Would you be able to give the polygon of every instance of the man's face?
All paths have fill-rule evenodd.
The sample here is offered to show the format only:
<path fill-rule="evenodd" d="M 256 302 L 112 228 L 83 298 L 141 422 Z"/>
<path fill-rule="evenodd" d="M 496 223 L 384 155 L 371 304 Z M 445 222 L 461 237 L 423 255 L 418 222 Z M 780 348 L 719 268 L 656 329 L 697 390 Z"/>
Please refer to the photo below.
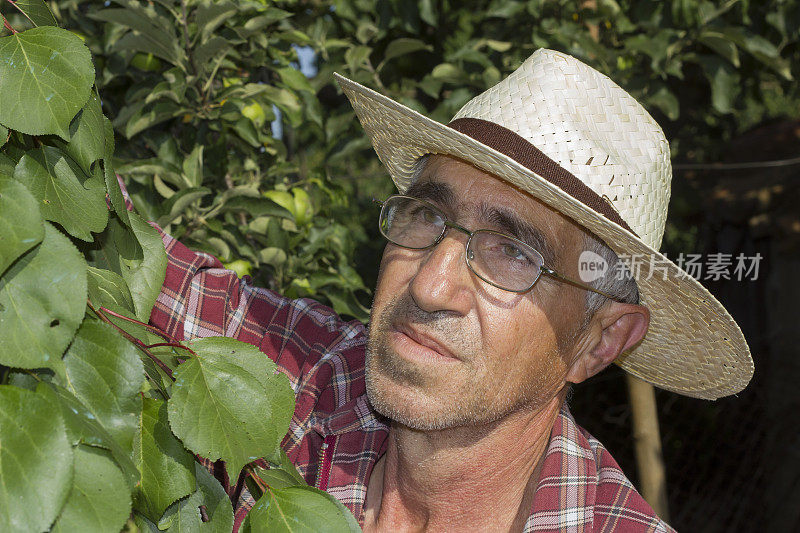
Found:
<path fill-rule="evenodd" d="M 585 310 L 585 291 L 542 277 L 528 294 L 516 294 L 492 287 L 471 273 L 465 261 L 466 234 L 450 229 L 443 240 L 431 250 L 409 250 L 390 244 L 385 249 L 373 304 L 367 356 L 367 384 L 370 401 L 379 412 L 409 427 L 428 430 L 490 422 L 523 408 L 539 410 L 562 389 Z M 576 273 L 583 233 L 574 223 L 528 195 L 485 172 L 456 159 L 444 156 L 432 156 L 409 195 L 420 197 L 440 207 L 451 220 L 471 230 L 492 229 L 521 238 L 544 254 L 545 264 L 568 276 Z"/>

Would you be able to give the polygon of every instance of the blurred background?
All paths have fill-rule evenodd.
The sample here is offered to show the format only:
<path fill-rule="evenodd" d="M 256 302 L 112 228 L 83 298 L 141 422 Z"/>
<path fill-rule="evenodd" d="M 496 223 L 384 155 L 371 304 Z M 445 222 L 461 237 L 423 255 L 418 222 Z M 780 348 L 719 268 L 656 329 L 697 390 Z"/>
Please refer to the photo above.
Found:
<path fill-rule="evenodd" d="M 683 254 L 730 254 L 729 277 L 697 275 L 734 315 L 750 344 L 757 371 L 751 385 L 737 396 L 709 403 L 658 391 L 657 398 L 666 473 L 670 523 L 680 531 L 800 531 L 800 394 L 800 328 L 796 325 L 800 295 L 800 169 L 800 1 L 789 0 L 748 1 L 656 0 L 449 0 L 182 0 L 55 0 L 50 3 L 62 25 L 80 35 L 92 49 L 103 110 L 114 122 L 117 164 L 138 210 L 192 247 L 211 252 L 242 275 L 294 297 L 309 296 L 324 301 L 345 315 L 366 320 L 381 247 L 372 198 L 390 195 L 393 189 L 331 73 L 339 72 L 445 123 L 464 103 L 511 72 L 538 47 L 568 52 L 603 72 L 640 100 L 663 127 L 671 144 L 674 167 L 673 193 L 663 249 L 672 260 Z M 579 422 L 604 443 L 636 484 L 630 409 L 622 371 L 614 367 L 576 390 L 571 406 Z M 738 279 L 733 269 L 738 255 L 760 258 L 758 271 Z M 26 26 L 19 14 L 4 3 L 0 9 L 18 29 Z"/>

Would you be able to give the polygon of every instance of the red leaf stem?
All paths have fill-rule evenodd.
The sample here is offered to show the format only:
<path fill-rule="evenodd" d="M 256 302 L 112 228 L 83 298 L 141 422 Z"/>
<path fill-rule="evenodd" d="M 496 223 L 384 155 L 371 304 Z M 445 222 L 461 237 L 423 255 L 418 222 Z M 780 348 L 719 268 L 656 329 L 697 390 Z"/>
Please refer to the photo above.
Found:
<path fill-rule="evenodd" d="M 186 350 L 196 357 L 198 356 L 192 349 L 187 346 L 181 344 L 175 343 L 156 343 L 154 344 L 147 345 L 148 348 L 163 347 L 167 347 L 178 348 Z"/>
<path fill-rule="evenodd" d="M 123 316 L 110 311 L 103 307 L 95 309 L 91 302 L 87 300 L 87 305 L 95 314 L 99 319 L 113 327 L 128 340 L 137 346 L 141 350 L 174 381 L 171 369 L 162 361 L 150 351 L 147 345 L 121 328 L 107 317 L 101 311 L 107 312 L 118 318 L 141 324 L 140 322 Z"/>
<path fill-rule="evenodd" d="M 171 342 L 176 344 L 181 342 L 167 333 L 149 324 L 140 321 L 112 311 L 110 309 L 103 307 L 99 307 L 100 311 L 115 317 L 141 326 Z"/>
<path fill-rule="evenodd" d="M 19 32 L 13 28 L 9 23 L 5 17 L 6 16 L 0 15 L 1 18 L 2 16 L 4 26 L 13 34 L 15 34 Z M 12 5 L 14 5 L 13 1 L 12 3 L 11 1 Z"/>

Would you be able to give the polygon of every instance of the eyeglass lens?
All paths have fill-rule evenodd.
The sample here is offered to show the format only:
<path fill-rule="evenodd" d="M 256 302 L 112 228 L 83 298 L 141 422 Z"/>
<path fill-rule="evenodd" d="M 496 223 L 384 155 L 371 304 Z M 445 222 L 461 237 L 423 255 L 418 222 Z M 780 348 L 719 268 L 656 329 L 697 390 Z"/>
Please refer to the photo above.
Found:
<path fill-rule="evenodd" d="M 540 253 L 521 241 L 491 230 L 479 230 L 471 233 L 466 253 L 467 263 L 478 276 L 491 284 L 510 291 L 523 291 L 529 289 L 538 278 L 543 261 Z M 379 222 L 380 230 L 387 239 L 397 245 L 413 249 L 423 249 L 434 245 L 443 235 L 447 229 L 447 219 L 442 212 L 426 202 L 409 197 L 393 196 L 384 203 Z"/>

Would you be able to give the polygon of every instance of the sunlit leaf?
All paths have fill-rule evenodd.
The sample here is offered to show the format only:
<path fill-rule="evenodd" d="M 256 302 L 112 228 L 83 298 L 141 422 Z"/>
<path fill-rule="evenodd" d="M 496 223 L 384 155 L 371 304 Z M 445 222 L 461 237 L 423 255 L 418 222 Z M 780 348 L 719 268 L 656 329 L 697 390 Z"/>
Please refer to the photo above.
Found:
<path fill-rule="evenodd" d="M 47 4 L 44 0 L 15 0 L 12 5 L 18 9 L 34 26 L 58 26 L 57 22 L 52 12 Z"/>
<path fill-rule="evenodd" d="M 187 452 L 179 440 L 174 436 L 169 427 L 166 403 L 155 399 L 145 398 L 143 402 L 143 409 L 140 416 L 134 447 L 134 457 L 141 474 L 141 485 L 137 488 L 135 508 L 153 522 L 158 522 L 167 507 L 177 500 L 195 491 L 196 488 L 194 458 L 191 453 Z"/>
<path fill-rule="evenodd" d="M 91 320 L 85 320 L 64 358 L 66 369 L 66 382 L 61 384 L 68 390 L 92 413 L 106 430 L 127 450 L 131 450 L 143 402 L 138 392 L 144 379 L 144 370 L 134 345 L 125 339 L 110 326 Z"/>
<path fill-rule="evenodd" d="M 87 271 L 88 275 L 88 290 L 89 300 L 97 307 L 101 306 L 110 308 L 113 307 L 120 307 L 127 310 L 132 314 L 135 313 L 135 306 L 126 282 L 120 275 L 115 272 L 109 270 L 96 268 L 90 266 Z"/>
<path fill-rule="evenodd" d="M 148 527 L 153 526 L 152 531 L 162 531 L 166 533 L 228 533 L 232 530 L 233 522 L 233 512 L 230 500 L 220 484 L 203 466 L 195 464 L 195 472 L 197 483 L 197 490 L 190 496 L 170 506 L 159 521 L 157 527 L 145 519 L 141 521 Z M 208 521 L 204 521 L 203 514 L 207 517 Z"/>
<path fill-rule="evenodd" d="M 66 30 L 50 26 L 43 26 L 0 38 L 0 71 L 0 123 L 11 129 L 32 135 L 56 134 L 66 139 L 69 135 L 69 125 L 72 119 L 88 100 L 94 79 L 94 69 L 88 49 L 77 36 Z"/>
<path fill-rule="evenodd" d="M 173 32 L 165 31 L 164 27 L 160 27 L 141 13 L 134 9 L 122 8 L 110 8 L 98 12 L 91 16 L 98 20 L 119 24 L 133 31 L 115 44 L 121 49 L 131 49 L 146 53 L 151 53 L 174 64 L 178 64 L 182 57 L 182 52 L 179 47 L 178 42 Z"/>
<path fill-rule="evenodd" d="M 21 368 L 34 368 L 49 367 L 60 360 L 62 354 L 70 342 L 84 315 L 87 287 L 85 262 L 72 243 L 50 224 L 46 223 L 43 241 L 16 261 L 0 278 L 0 364 Z"/>
<path fill-rule="evenodd" d="M 92 232 L 100 232 L 105 228 L 108 218 L 108 211 L 105 201 L 105 186 L 102 179 L 87 176 L 74 162 L 59 149 L 51 146 L 43 146 L 25 153 L 15 168 L 14 177 L 26 187 L 38 201 L 39 208 L 44 218 L 59 223 L 68 233 L 82 240 L 89 241 L 93 239 Z"/>
<path fill-rule="evenodd" d="M 242 527 L 242 533 L 302 532 L 315 533 L 322 530 L 329 532 L 353 533 L 361 531 L 360 527 L 350 511 L 331 495 L 313 487 L 305 486 L 293 486 L 280 489 L 268 488 L 248 514 Z"/>
<path fill-rule="evenodd" d="M 227 338 L 211 337 L 187 343 L 197 354 L 178 367 L 174 374 L 176 380 L 172 388 L 172 397 L 169 401 L 169 417 L 171 428 L 190 450 L 212 460 L 222 459 L 226 461 L 229 475 L 235 479 L 244 465 L 258 458 L 273 455 L 286 432 L 294 407 L 294 398 L 286 376 L 277 372 L 277 367 L 266 355 L 253 346 Z"/>
<path fill-rule="evenodd" d="M 89 174 L 92 163 L 97 160 L 113 153 L 114 148 L 113 141 L 113 132 L 106 124 L 111 122 L 103 115 L 100 105 L 100 100 L 93 92 L 85 106 L 73 120 L 70 126 L 70 140 L 64 147 L 64 152 L 80 165 L 86 174 Z"/>
<path fill-rule="evenodd" d="M 130 451 L 123 450 L 119 443 L 101 424 L 95 415 L 85 406 L 69 391 L 54 383 L 38 383 L 37 393 L 41 394 L 59 406 L 64 422 L 68 439 L 71 445 L 83 444 L 106 449 L 110 451 L 117 464 L 125 475 L 129 487 L 133 488 L 139 481 L 140 475 L 130 457 Z"/>
<path fill-rule="evenodd" d="M 396 57 L 422 50 L 432 50 L 432 46 L 419 39 L 407 38 L 398 38 L 393 41 L 387 46 L 383 56 L 383 63 L 387 62 Z"/>
<path fill-rule="evenodd" d="M 0 276 L 9 265 L 22 254 L 41 241 L 44 236 L 44 224 L 35 199 L 24 186 L 10 178 L 0 175 Z"/>
<path fill-rule="evenodd" d="M 70 533 L 79 531 L 83 533 L 100 533 L 120 530 L 130 514 L 131 502 L 130 490 L 126 484 L 122 473 L 106 451 L 79 444 L 74 451 L 74 477 L 68 498 L 52 529 L 52 533 Z"/>
<path fill-rule="evenodd" d="M 73 453 L 56 407 L 39 394 L 10 385 L 0 385 L 0 478 L 3 488 L 0 492 L 0 531 L 11 533 L 26 533 L 46 530 L 56 517 L 67 498 L 73 475 Z"/>
<path fill-rule="evenodd" d="M 131 228 L 124 226 L 116 219 L 112 219 L 107 228 L 100 237 L 102 248 L 92 253 L 95 267 L 110 270 L 120 275 L 126 282 L 135 306 L 136 318 L 142 321 L 148 321 L 152 307 L 164 281 L 167 260 L 163 242 L 156 230 L 135 213 L 129 213 Z"/>
<path fill-rule="evenodd" d="M 719 113 L 730 113 L 733 108 L 733 100 L 740 91 L 739 76 L 733 67 L 727 62 L 717 57 L 707 56 L 701 56 L 696 61 L 701 64 L 711 87 L 712 105 Z"/>

